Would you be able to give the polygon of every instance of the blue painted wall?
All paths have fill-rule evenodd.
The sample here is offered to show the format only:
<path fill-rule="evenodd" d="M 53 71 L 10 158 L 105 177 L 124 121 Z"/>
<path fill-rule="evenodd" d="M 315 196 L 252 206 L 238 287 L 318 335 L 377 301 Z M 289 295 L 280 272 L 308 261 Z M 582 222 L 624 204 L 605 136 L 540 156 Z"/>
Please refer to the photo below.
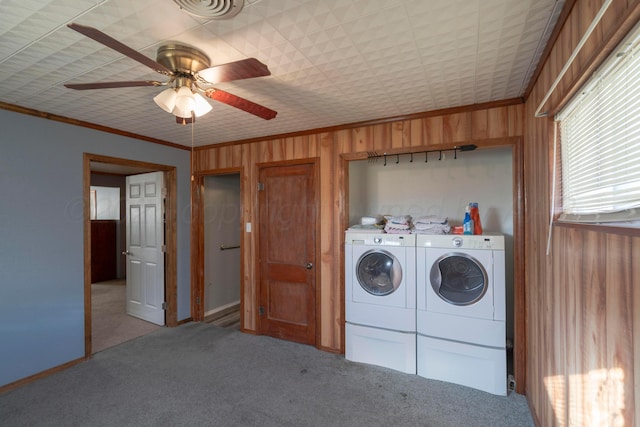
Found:
<path fill-rule="evenodd" d="M 190 317 L 190 174 L 190 157 L 188 151 L 26 115 L 0 110 L 0 234 L 0 386 L 80 358 L 84 357 L 84 289 L 82 200 L 83 196 L 83 152 L 167 165 L 176 166 L 178 215 L 177 231 L 178 285 L 177 305 L 178 321 Z M 188 140 L 190 134 L 185 126 L 185 136 Z"/>

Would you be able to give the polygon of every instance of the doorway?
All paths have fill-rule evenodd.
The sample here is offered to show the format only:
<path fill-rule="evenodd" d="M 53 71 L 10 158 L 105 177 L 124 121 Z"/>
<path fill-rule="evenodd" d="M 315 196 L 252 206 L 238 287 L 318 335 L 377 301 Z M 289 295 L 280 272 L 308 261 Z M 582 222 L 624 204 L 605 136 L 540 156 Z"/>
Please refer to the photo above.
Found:
<path fill-rule="evenodd" d="M 209 175 L 204 177 L 203 197 L 204 211 L 204 293 L 203 300 L 204 320 L 221 326 L 240 329 L 241 265 L 241 188 L 240 172 L 217 175 Z"/>
<path fill-rule="evenodd" d="M 94 348 L 93 337 L 94 304 L 101 313 L 95 312 L 96 316 L 113 315 L 113 311 L 125 310 L 126 302 L 126 287 L 123 281 L 127 272 L 121 271 L 115 280 L 92 284 L 92 252 L 91 193 L 90 188 L 92 174 L 110 175 L 124 180 L 126 176 L 157 171 L 163 173 L 166 186 L 165 217 L 165 286 L 166 326 L 173 326 L 177 325 L 177 308 L 175 303 L 177 295 L 176 214 L 176 176 L 175 167 L 84 153 L 83 163 L 84 224 L 84 252 L 85 300 L 85 357 L 89 357 L 95 352 L 134 337 L 132 333 L 139 336 L 156 329 L 155 325 L 142 327 L 123 327 L 128 331 L 119 338 L 109 337 Z M 117 247 L 117 254 L 121 254 L 121 245 Z M 126 322 L 139 320 L 132 318 Z M 112 329 L 107 325 L 102 325 L 107 329 Z M 117 307 L 120 303 L 123 307 Z"/>
<path fill-rule="evenodd" d="M 159 327 L 127 314 L 127 257 L 123 253 L 127 251 L 126 240 L 126 205 L 125 200 L 127 176 L 100 172 L 93 170 L 91 176 L 90 206 L 91 210 L 91 266 L 92 354 L 156 330 Z"/>

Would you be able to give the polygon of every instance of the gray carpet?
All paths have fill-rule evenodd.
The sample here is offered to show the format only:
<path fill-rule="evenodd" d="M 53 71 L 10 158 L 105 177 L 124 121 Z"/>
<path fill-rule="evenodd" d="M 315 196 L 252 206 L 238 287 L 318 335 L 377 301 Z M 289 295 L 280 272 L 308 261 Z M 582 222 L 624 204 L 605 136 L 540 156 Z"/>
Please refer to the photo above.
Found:
<path fill-rule="evenodd" d="M 0 426 L 403 426 L 532 426 L 533 422 L 524 396 L 513 393 L 506 397 L 495 396 L 481 391 L 401 373 L 383 368 L 346 361 L 343 356 L 327 353 L 308 346 L 261 336 L 255 336 L 205 323 L 189 323 L 176 328 L 164 328 L 96 354 L 90 360 L 22 387 L 0 395 Z"/>

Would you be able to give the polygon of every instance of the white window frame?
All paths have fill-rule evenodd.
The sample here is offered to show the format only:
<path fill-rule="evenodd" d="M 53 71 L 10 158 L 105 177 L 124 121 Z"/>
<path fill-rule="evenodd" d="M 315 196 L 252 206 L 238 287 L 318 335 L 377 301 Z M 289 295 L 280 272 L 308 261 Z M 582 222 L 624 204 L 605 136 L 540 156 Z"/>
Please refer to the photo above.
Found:
<path fill-rule="evenodd" d="M 640 223 L 640 25 L 633 30 L 565 107 L 556 115 L 555 120 L 559 126 L 562 176 L 562 212 L 559 217 L 561 222 L 600 223 L 637 227 Z"/>

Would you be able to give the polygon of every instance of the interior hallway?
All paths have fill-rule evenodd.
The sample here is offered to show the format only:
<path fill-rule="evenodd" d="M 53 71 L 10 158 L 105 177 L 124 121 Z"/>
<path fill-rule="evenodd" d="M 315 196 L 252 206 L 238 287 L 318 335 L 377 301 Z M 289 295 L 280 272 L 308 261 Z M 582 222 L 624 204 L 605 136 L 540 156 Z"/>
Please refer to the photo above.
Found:
<path fill-rule="evenodd" d="M 157 330 L 162 327 L 126 314 L 126 280 L 113 280 L 91 284 L 92 314 L 92 353 L 95 353 Z"/>

